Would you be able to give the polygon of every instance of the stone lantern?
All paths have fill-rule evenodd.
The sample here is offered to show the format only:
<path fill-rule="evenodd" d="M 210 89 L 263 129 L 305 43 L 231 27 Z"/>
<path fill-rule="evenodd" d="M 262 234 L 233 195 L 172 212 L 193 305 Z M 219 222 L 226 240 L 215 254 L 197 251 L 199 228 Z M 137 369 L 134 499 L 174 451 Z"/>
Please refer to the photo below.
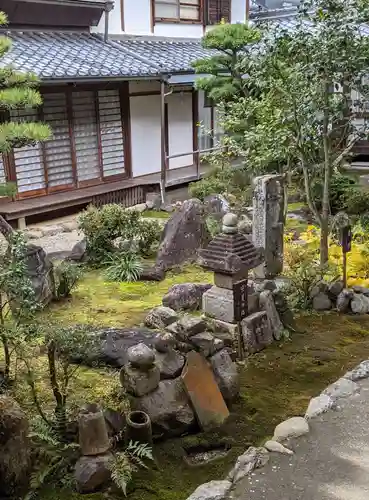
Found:
<path fill-rule="evenodd" d="M 248 272 L 252 269 L 260 265 L 263 260 L 263 254 L 261 249 L 257 249 L 245 236 L 238 231 L 238 219 L 235 214 L 229 213 L 223 217 L 222 233 L 215 237 L 205 249 L 200 250 L 199 264 L 205 269 L 214 272 L 214 286 L 204 293 L 202 306 L 204 313 L 215 319 L 230 323 L 236 323 L 242 319 L 235 316 L 235 292 L 238 283 L 245 288 L 244 297 L 246 301 L 246 311 L 243 316 L 253 312 L 259 308 L 251 305 L 253 292 L 252 285 L 247 284 Z"/>

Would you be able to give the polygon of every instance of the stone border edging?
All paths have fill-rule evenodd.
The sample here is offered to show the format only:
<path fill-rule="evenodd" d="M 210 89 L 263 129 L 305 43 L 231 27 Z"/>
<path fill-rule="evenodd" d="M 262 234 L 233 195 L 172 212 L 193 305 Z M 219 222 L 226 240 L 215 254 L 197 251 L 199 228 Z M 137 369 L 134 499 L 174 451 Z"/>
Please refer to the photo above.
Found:
<path fill-rule="evenodd" d="M 256 469 L 265 466 L 269 459 L 269 453 L 293 454 L 293 451 L 285 447 L 283 443 L 290 439 L 299 437 L 309 433 L 309 421 L 314 418 L 328 411 L 339 409 L 338 402 L 360 392 L 360 386 L 357 382 L 364 379 L 369 378 L 369 360 L 365 360 L 330 385 L 317 396 L 311 399 L 304 417 L 292 417 L 278 424 L 275 429 L 273 439 L 266 442 L 263 447 L 251 447 L 237 459 L 234 467 L 224 480 L 215 480 L 201 484 L 186 500 L 226 500 L 233 486 Z"/>

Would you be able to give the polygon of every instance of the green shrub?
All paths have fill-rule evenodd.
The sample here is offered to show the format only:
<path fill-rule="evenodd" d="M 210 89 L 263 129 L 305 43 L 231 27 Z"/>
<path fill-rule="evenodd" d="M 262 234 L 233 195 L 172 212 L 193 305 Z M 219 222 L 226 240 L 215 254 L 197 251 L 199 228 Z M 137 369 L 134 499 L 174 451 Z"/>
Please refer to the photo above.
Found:
<path fill-rule="evenodd" d="M 162 229 L 160 225 L 157 221 L 143 219 L 139 212 L 132 210 L 126 210 L 121 205 L 115 204 L 111 204 L 98 208 L 91 206 L 78 217 L 79 227 L 84 233 L 87 241 L 87 250 L 89 258 L 93 263 L 100 264 L 111 254 L 115 252 L 114 241 L 118 238 L 125 240 L 136 240 L 140 254 L 146 255 L 150 253 L 154 244 L 159 242 Z"/>
<path fill-rule="evenodd" d="M 111 281 L 126 281 L 128 282 L 137 281 L 143 269 L 141 258 L 136 254 L 132 252 L 117 252 L 110 255 L 108 259 L 104 262 L 108 267 L 106 273 L 107 279 Z"/>
<path fill-rule="evenodd" d="M 189 190 L 191 197 L 197 198 L 203 201 L 207 196 L 217 194 L 223 194 L 227 192 L 233 175 L 232 169 L 228 167 L 224 168 L 220 167 L 216 168 L 201 180 L 197 182 L 189 184 Z"/>
<path fill-rule="evenodd" d="M 77 286 L 78 282 L 81 278 L 83 273 L 83 269 L 80 265 L 66 261 L 62 261 L 55 269 L 55 283 L 56 295 L 57 299 L 69 297 L 73 289 Z"/>

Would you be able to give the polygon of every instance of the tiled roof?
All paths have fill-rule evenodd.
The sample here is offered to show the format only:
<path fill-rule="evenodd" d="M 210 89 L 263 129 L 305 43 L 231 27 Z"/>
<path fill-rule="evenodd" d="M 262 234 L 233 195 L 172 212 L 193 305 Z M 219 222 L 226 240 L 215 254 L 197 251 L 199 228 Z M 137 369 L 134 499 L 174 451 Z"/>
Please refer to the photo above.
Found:
<path fill-rule="evenodd" d="M 28 32 L 10 31 L 5 34 L 10 37 L 13 43 L 11 50 L 1 59 L 0 66 L 9 65 L 20 71 L 31 71 L 43 80 L 54 80 L 100 78 L 119 78 L 158 75 L 163 72 L 194 72 L 190 62 L 211 55 L 211 51 L 203 49 L 199 40 L 189 40 L 177 41 L 147 38 L 128 38 L 110 39 L 105 43 L 100 35 L 86 33 L 66 32 Z"/>
<path fill-rule="evenodd" d="M 11 49 L 1 60 L 1 65 L 11 65 L 19 71 L 31 71 L 44 80 L 96 78 L 111 77 L 109 78 L 123 77 L 146 76 L 157 74 L 157 69 L 139 58 L 134 57 L 121 48 L 111 43 L 105 43 L 100 36 L 87 33 L 57 32 L 16 32 L 12 31 L 5 34 L 11 38 L 13 44 Z"/>
<path fill-rule="evenodd" d="M 199 59 L 211 56 L 215 52 L 205 49 L 201 46 L 200 40 L 195 40 L 191 39 L 187 40 L 158 39 L 154 37 L 149 38 L 145 37 L 137 38 L 122 37 L 114 40 L 113 43 L 125 48 L 146 59 L 159 68 L 161 71 L 174 72 L 188 71 L 193 72 L 191 63 Z"/>

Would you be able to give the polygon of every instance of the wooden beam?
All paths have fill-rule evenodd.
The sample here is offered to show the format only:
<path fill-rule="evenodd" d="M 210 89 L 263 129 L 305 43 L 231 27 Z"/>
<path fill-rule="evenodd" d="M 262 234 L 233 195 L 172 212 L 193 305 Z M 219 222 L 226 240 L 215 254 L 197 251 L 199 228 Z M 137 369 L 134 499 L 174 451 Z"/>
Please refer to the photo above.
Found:
<path fill-rule="evenodd" d="M 119 91 L 120 99 L 120 108 L 122 124 L 123 132 L 124 155 L 125 169 L 126 176 L 130 178 L 132 177 L 132 158 L 131 135 L 131 125 L 130 106 L 129 85 L 129 81 L 122 83 Z"/>
<path fill-rule="evenodd" d="M 167 163 L 166 154 L 167 156 L 166 145 L 166 133 L 165 108 L 166 110 L 165 103 L 165 82 L 163 79 L 161 82 L 161 108 L 160 106 L 161 112 L 161 171 L 161 181 L 162 197 L 164 202 L 165 196 L 166 172 Z"/>
<path fill-rule="evenodd" d="M 192 96 L 192 116 L 193 138 L 193 151 L 197 151 L 199 148 L 198 133 L 199 111 L 198 101 L 199 99 L 199 94 L 197 90 L 193 89 Z M 193 161 L 196 168 L 197 177 L 199 177 L 199 170 L 200 156 L 198 152 L 193 154 Z"/>
<path fill-rule="evenodd" d="M 74 133 L 73 105 L 72 94 L 72 89 L 73 88 L 69 87 L 66 92 L 67 112 L 68 120 L 69 136 L 71 148 L 72 170 L 73 180 L 74 187 L 78 187 L 77 161 L 75 140 Z"/>
<path fill-rule="evenodd" d="M 125 26 L 124 9 L 124 0 L 120 0 L 120 11 L 121 27 L 121 31 L 124 32 L 125 30 Z"/>
<path fill-rule="evenodd" d="M 46 192 L 48 192 L 49 184 L 48 176 L 47 159 L 45 144 L 46 143 L 42 142 L 40 143 L 41 149 L 41 154 L 43 162 L 44 178 Z M 38 110 L 38 117 L 39 121 L 43 122 L 45 121 L 44 117 L 44 113 L 43 106 L 41 106 Z"/>

